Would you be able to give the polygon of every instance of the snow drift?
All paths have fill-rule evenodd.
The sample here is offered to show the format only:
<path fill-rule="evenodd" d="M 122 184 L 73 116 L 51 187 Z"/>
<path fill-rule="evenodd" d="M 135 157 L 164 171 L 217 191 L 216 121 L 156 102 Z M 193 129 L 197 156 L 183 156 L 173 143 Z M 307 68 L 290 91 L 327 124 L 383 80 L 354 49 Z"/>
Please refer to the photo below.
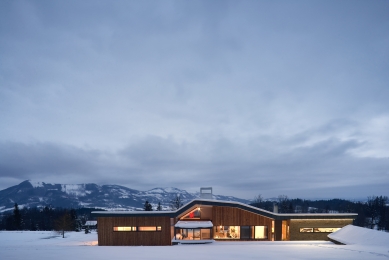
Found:
<path fill-rule="evenodd" d="M 341 243 L 347 245 L 367 245 L 382 246 L 389 247 L 389 233 L 384 232 L 355 226 L 351 225 L 348 225 L 335 232 L 328 235 L 329 238 L 333 240 Z"/>

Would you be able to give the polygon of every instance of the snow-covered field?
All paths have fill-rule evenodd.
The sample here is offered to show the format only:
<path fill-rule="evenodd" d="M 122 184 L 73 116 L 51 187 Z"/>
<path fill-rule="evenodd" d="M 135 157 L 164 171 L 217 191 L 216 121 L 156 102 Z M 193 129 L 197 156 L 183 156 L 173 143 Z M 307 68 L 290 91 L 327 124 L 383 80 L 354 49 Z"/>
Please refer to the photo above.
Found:
<path fill-rule="evenodd" d="M 97 246 L 97 233 L 87 234 L 76 232 L 66 233 L 64 238 L 53 232 L 33 231 L 14 232 L 8 231 L 0 231 L 0 260 L 21 259 L 57 260 L 82 259 L 91 259 L 95 260 L 102 259 L 180 259 L 214 259 L 232 260 L 245 259 L 356 259 L 389 259 L 389 245 L 384 244 L 376 246 L 355 244 L 351 245 L 336 245 L 330 242 L 321 241 L 295 242 L 290 241 L 284 242 L 216 242 L 212 244 L 196 245 L 186 245 L 149 247 L 145 246 L 137 247 L 102 247 Z"/>

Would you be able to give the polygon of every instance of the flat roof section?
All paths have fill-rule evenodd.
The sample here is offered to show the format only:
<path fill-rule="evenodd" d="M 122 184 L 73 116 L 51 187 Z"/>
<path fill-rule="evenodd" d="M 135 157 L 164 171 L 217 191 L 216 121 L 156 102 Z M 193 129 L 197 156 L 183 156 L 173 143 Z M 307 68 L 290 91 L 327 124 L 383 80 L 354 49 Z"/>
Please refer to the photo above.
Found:
<path fill-rule="evenodd" d="M 213 223 L 210 221 L 178 221 L 175 225 L 176 228 L 184 228 L 188 229 L 203 228 L 211 228 L 213 227 Z"/>

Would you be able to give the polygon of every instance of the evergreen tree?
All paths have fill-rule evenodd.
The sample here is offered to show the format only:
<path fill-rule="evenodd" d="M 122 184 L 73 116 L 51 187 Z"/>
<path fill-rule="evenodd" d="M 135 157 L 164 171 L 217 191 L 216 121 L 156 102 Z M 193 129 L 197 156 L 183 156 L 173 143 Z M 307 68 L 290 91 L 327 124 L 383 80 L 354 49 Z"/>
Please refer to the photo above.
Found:
<path fill-rule="evenodd" d="M 15 203 L 14 206 L 13 216 L 14 228 L 15 230 L 19 230 L 21 229 L 22 219 L 20 211 L 17 203 Z"/>
<path fill-rule="evenodd" d="M 294 208 L 292 202 L 290 202 L 288 210 L 288 213 L 294 213 Z"/>
<path fill-rule="evenodd" d="M 161 203 L 159 202 L 158 201 L 157 211 L 161 211 L 162 209 Z"/>
<path fill-rule="evenodd" d="M 152 210 L 152 206 L 147 200 L 144 205 L 144 210 L 147 211 L 152 211 L 153 209 Z"/>
<path fill-rule="evenodd" d="M 278 198 L 279 213 L 288 213 L 289 209 L 289 205 L 288 203 L 289 201 L 288 196 L 284 195 L 279 195 Z"/>

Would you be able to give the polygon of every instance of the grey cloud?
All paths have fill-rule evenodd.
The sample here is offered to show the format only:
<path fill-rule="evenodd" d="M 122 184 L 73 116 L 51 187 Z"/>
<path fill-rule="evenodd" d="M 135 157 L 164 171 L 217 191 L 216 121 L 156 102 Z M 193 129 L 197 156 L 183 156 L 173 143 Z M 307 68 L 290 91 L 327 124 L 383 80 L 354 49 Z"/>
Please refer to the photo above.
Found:
<path fill-rule="evenodd" d="M 386 22 L 389 5 L 385 2 L 364 3 L 272 2 L 200 1 L 192 2 L 170 1 L 163 2 L 147 1 L 138 2 L 72 1 L 61 2 L 1 1 L 0 6 L 0 110 L 1 178 L 42 178 L 55 173 L 58 177 L 72 176 L 72 180 L 127 184 L 136 188 L 154 187 L 156 183 L 166 186 L 193 187 L 203 184 L 217 186 L 220 191 L 236 192 L 248 197 L 260 190 L 270 196 L 276 193 L 307 194 L 316 189 L 324 193 L 325 189 L 357 193 L 356 186 L 366 182 L 365 194 L 377 183 L 388 183 L 387 160 L 368 157 L 364 154 L 385 154 L 386 148 L 376 143 L 387 143 L 388 137 L 384 131 L 370 132 L 365 127 L 376 118 L 385 118 L 388 114 L 388 26 Z"/>
<path fill-rule="evenodd" d="M 347 151 L 358 145 L 354 142 L 341 142 L 337 140 L 330 140 L 308 147 L 299 148 L 281 154 L 277 154 L 272 158 L 262 158 L 261 154 L 266 152 L 264 147 L 258 148 L 255 142 L 243 149 L 241 144 L 228 140 L 209 140 L 205 142 L 199 141 L 195 143 L 180 143 L 172 139 L 150 136 L 129 145 L 125 148 L 115 153 L 111 153 L 77 148 L 64 145 L 41 143 L 26 145 L 18 143 L 3 143 L 1 153 L 1 167 L 2 177 L 12 177 L 19 180 L 41 178 L 64 179 L 68 176 L 82 176 L 82 179 L 88 182 L 125 184 L 132 188 L 145 189 L 157 186 L 178 186 L 182 188 L 209 185 L 215 186 L 220 193 L 230 192 L 247 196 L 259 192 L 272 197 L 288 191 L 291 195 L 305 197 L 310 195 L 299 187 L 333 190 L 342 187 L 346 190 L 354 190 L 355 186 L 372 185 L 376 183 L 388 182 L 388 176 L 383 175 L 388 167 L 388 160 L 367 158 L 363 159 L 357 159 L 348 155 Z M 366 181 L 366 172 L 370 172 L 371 180 Z M 341 181 L 340 185 L 336 185 L 337 180 Z M 270 142 L 266 145 L 278 145 Z"/>

